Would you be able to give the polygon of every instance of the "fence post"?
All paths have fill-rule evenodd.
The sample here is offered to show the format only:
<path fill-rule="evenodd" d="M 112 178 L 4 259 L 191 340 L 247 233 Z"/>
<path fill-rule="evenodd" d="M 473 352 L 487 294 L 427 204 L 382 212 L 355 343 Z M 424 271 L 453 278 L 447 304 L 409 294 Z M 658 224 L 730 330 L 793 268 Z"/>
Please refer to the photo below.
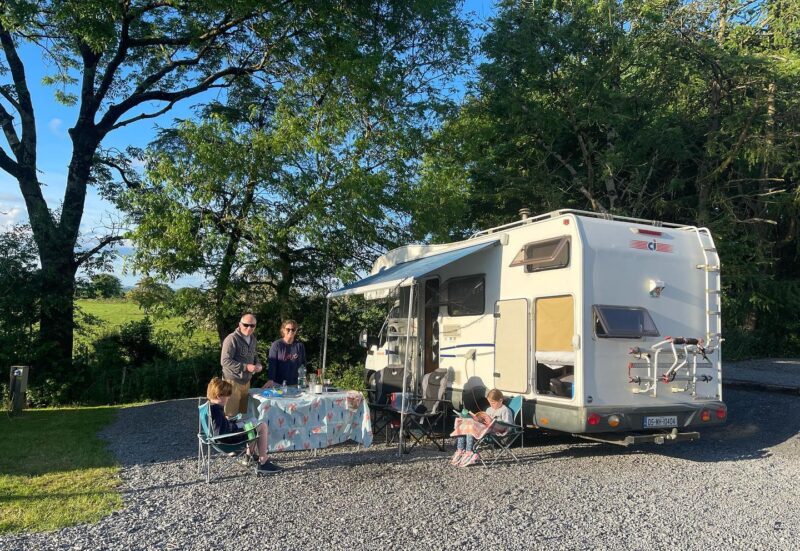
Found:
<path fill-rule="evenodd" d="M 20 415 L 26 403 L 26 396 L 28 381 L 29 366 L 10 366 L 10 383 L 9 387 L 11 398 L 11 411 L 12 415 Z"/>

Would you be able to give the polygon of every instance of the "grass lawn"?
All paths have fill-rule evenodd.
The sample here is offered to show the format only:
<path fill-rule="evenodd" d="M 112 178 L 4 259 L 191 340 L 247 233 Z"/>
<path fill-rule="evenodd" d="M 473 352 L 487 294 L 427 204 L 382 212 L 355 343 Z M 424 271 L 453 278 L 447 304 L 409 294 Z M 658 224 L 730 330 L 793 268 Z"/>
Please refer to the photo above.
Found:
<path fill-rule="evenodd" d="M 0 534 L 21 531 L 46 531 L 84 522 L 94 522 L 122 506 L 122 500 L 117 490 L 119 468 L 113 457 L 106 449 L 106 444 L 97 437 L 98 431 L 111 422 L 119 407 L 93 407 L 26 410 L 22 416 L 11 418 L 7 415 L 0 415 L 0 473 Z"/>
<path fill-rule="evenodd" d="M 99 335 L 112 327 L 116 327 L 133 320 L 140 320 L 145 317 L 145 313 L 135 302 L 122 299 L 78 299 L 75 304 L 86 313 L 101 319 L 103 323 L 92 330 L 95 335 Z M 183 319 L 177 318 L 156 319 L 152 318 L 154 330 L 178 333 Z M 205 341 L 215 342 L 216 337 L 214 331 L 199 330 L 192 336 L 192 341 L 199 344 Z"/>

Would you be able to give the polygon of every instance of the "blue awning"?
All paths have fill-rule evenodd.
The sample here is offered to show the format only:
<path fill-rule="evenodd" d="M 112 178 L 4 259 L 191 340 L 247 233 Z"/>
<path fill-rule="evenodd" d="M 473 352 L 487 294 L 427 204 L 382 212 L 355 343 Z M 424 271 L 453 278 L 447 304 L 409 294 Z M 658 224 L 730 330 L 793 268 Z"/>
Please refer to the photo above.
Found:
<path fill-rule="evenodd" d="M 498 239 L 425 257 L 406 262 L 384 269 L 377 273 L 343 287 L 328 294 L 328 298 L 332 298 L 346 295 L 363 294 L 375 291 L 386 290 L 412 285 L 415 281 L 445 266 L 493 246 L 499 243 Z"/>

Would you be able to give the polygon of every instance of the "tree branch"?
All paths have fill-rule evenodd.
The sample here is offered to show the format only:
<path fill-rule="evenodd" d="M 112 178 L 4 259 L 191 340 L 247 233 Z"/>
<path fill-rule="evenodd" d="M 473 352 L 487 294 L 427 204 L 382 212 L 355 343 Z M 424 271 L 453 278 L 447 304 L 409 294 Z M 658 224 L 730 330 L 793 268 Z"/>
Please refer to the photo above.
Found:
<path fill-rule="evenodd" d="M 21 149 L 19 139 L 13 124 L 13 118 L 7 111 L 4 106 L 0 103 L 0 125 L 2 128 L 11 149 L 15 156 L 19 159 L 21 155 Z"/>
<path fill-rule="evenodd" d="M 258 70 L 258 66 L 248 67 L 229 67 L 210 75 L 196 85 L 180 91 L 172 92 L 160 90 L 133 95 L 118 104 L 111 106 L 97 125 L 103 135 L 112 130 L 121 116 L 138 105 L 151 101 L 164 101 L 173 103 L 200 93 L 212 88 L 217 81 L 229 76 L 238 76 Z"/>
<path fill-rule="evenodd" d="M 118 235 L 112 235 L 101 238 L 97 245 L 88 250 L 76 255 L 72 265 L 76 268 L 78 267 L 88 260 L 95 254 L 110 244 L 116 242 L 122 241 L 125 237 Z"/>
<path fill-rule="evenodd" d="M 27 83 L 24 66 L 17 52 L 12 36 L 0 22 L 0 41 L 13 79 L 19 106 L 18 110 L 22 124 L 21 153 L 18 157 L 18 162 L 28 170 L 35 171 L 36 163 L 36 133 L 34 111 Z"/>

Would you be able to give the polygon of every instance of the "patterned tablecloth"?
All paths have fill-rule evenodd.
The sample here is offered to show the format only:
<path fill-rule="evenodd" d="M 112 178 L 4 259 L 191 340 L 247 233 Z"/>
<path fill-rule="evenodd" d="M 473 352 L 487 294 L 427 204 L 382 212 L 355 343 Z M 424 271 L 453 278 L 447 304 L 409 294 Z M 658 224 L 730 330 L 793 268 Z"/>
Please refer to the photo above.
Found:
<path fill-rule="evenodd" d="M 250 389 L 249 415 L 266 423 L 269 431 L 269 451 L 274 452 L 322 448 L 350 440 L 360 443 L 365 447 L 370 447 L 372 440 L 372 429 L 369 408 L 361 393 L 354 391 L 313 394 L 303 393 L 295 396 L 283 397 L 263 396 L 260 389 Z"/>

